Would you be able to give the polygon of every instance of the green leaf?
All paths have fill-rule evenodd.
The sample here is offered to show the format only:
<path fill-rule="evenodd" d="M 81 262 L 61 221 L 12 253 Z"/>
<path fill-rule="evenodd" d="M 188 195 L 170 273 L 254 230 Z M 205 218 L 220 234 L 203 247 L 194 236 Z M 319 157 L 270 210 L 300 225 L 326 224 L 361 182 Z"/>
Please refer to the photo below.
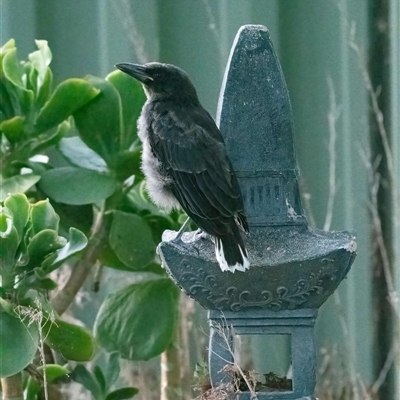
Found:
<path fill-rule="evenodd" d="M 15 306 L 16 305 L 6 300 L 2 297 L 0 297 L 0 312 L 5 312 L 14 317 L 15 317 L 15 311 L 14 313 Z M 5 295 L 5 291 L 3 290 L 1 294 L 3 296 Z M 3 289 L 2 287 L 1 289 Z"/>
<path fill-rule="evenodd" d="M 86 235 L 90 234 L 91 227 L 93 223 L 93 206 L 89 204 L 89 205 L 78 206 L 74 205 L 69 205 L 61 203 L 53 202 L 53 206 L 60 217 L 61 221 L 63 222 L 63 226 L 67 228 L 74 227 L 80 230 Z"/>
<path fill-rule="evenodd" d="M 51 95 L 53 82 L 53 76 L 52 72 L 50 68 L 47 68 L 46 75 L 45 73 L 44 79 L 39 89 L 36 93 L 36 105 L 40 110 L 44 105 L 49 99 Z"/>
<path fill-rule="evenodd" d="M 95 203 L 103 200 L 112 195 L 116 189 L 117 184 L 115 180 L 112 176 L 107 175 L 94 171 L 80 168 L 70 167 L 63 167 L 47 171 L 42 174 L 39 188 L 57 202 L 74 205 L 81 205 Z"/>
<path fill-rule="evenodd" d="M 165 274 L 165 270 L 161 268 L 161 266 L 155 262 L 152 262 L 138 269 L 137 264 L 135 267 L 131 267 L 125 264 L 119 259 L 115 253 L 108 244 L 104 244 L 104 245 L 99 256 L 99 260 L 101 264 L 109 268 L 126 271 L 130 271 L 139 272 L 139 271 L 156 273 L 156 274 L 161 275 Z"/>
<path fill-rule="evenodd" d="M 28 265 L 29 261 L 29 256 L 28 252 L 27 247 L 31 239 L 32 231 L 32 226 L 30 221 L 28 219 L 28 222 L 24 230 L 24 233 L 20 242 L 17 254 L 17 261 L 16 266 L 19 267 L 24 267 Z"/>
<path fill-rule="evenodd" d="M 3 60 L 6 53 L 10 50 L 15 49 L 15 39 L 10 39 L 0 50 L 0 75 L 2 79 L 0 79 L 0 113 L 1 111 L 0 119 L 1 121 L 12 118 L 15 114 L 13 108 L 12 102 L 7 89 L 3 78 L 4 74 L 3 69 Z"/>
<path fill-rule="evenodd" d="M 115 211 L 113 215 L 113 219 L 109 238 L 109 242 L 111 247 L 122 262 L 133 269 L 142 269 L 154 260 L 156 245 L 153 239 L 150 228 L 144 220 L 135 214 L 127 213 L 119 211 Z"/>
<path fill-rule="evenodd" d="M 83 365 L 77 365 L 70 375 L 73 380 L 79 383 L 92 393 L 94 399 L 102 399 L 102 392 L 100 387 L 98 383 L 95 379 Z"/>
<path fill-rule="evenodd" d="M 61 354 L 65 359 L 73 361 L 83 362 L 91 360 L 95 353 L 96 343 L 89 330 L 85 328 L 60 320 L 56 320 L 55 323 L 47 322 L 43 328 L 43 334 L 46 339 L 46 343 L 53 349 Z"/>
<path fill-rule="evenodd" d="M 3 231 L 0 237 L 0 275 L 11 273 L 14 267 L 16 262 L 15 258 L 19 243 L 19 236 L 15 227 L 11 225 L 11 228 L 5 236 Z M 4 214 L 0 214 L 0 223 L 2 223 L 5 218 Z M 4 280 L 3 283 L 4 286 Z"/>
<path fill-rule="evenodd" d="M 13 224 L 18 233 L 19 239 L 20 242 L 22 240 L 23 234 L 24 229 L 28 221 L 30 205 L 27 198 L 24 194 L 14 194 L 6 198 L 4 204 L 11 213 L 12 214 Z"/>
<path fill-rule="evenodd" d="M 88 82 L 86 80 L 73 78 L 75 79 L 69 79 L 58 85 L 50 99 L 41 110 L 35 122 L 35 127 L 37 132 L 43 132 L 59 124 L 99 94 L 99 90 L 95 88 Z"/>
<path fill-rule="evenodd" d="M 3 237 L 7 237 L 11 234 L 13 226 L 13 220 L 12 215 L 9 209 L 0 205 L 0 237 L 5 238 Z"/>
<path fill-rule="evenodd" d="M 45 229 L 40 231 L 40 232 L 33 236 L 27 247 L 29 256 L 29 270 L 40 266 L 44 258 L 48 255 L 65 246 L 66 242 L 65 238 L 57 235 L 59 234 L 55 231 L 50 229 Z"/>
<path fill-rule="evenodd" d="M 151 229 L 153 236 L 154 241 L 157 243 L 161 242 L 162 235 L 164 231 L 169 229 L 172 230 L 179 227 L 177 225 L 168 215 L 164 216 L 150 214 L 143 217 L 143 218 L 147 223 Z"/>
<path fill-rule="evenodd" d="M 149 199 L 145 192 L 145 181 L 141 181 L 137 186 L 136 184 L 128 194 L 128 198 L 134 209 L 138 212 L 144 215 L 150 214 L 154 215 L 158 215 L 168 217 L 167 213 L 153 204 Z"/>
<path fill-rule="evenodd" d="M 28 160 L 22 164 L 23 166 L 32 170 L 35 175 L 39 175 L 44 172 L 53 168 L 47 163 L 36 161 Z"/>
<path fill-rule="evenodd" d="M 81 138 L 88 146 L 102 157 L 112 170 L 117 161 L 118 154 L 120 150 L 120 143 L 122 131 L 121 117 L 121 106 L 119 94 L 112 84 L 100 78 L 90 77 L 87 78 L 89 83 L 101 91 L 100 95 L 93 101 L 78 110 L 74 114 L 75 122 Z"/>
<path fill-rule="evenodd" d="M 11 99 L 5 84 L 1 79 L 0 81 L 0 122 L 4 122 L 2 121 L 13 118 L 15 113 L 13 107 Z M 0 61 L 1 59 L 1 54 L 0 56 Z M 1 72 L 1 67 L 0 69 L 0 74 Z"/>
<path fill-rule="evenodd" d="M 25 72 L 24 77 L 23 77 L 26 88 L 33 91 L 35 94 L 37 87 L 37 81 L 38 73 L 29 61 L 23 63 L 23 67 Z"/>
<path fill-rule="evenodd" d="M 40 268 L 34 268 L 32 273 L 24 274 L 23 278 L 19 280 L 18 285 L 18 294 L 20 297 L 24 297 L 23 293 L 29 290 L 41 291 L 46 290 L 51 290 L 56 289 L 57 285 L 52 279 L 45 277 L 43 273 Z"/>
<path fill-rule="evenodd" d="M 120 371 L 120 367 L 119 362 L 120 356 L 118 352 L 113 352 L 109 354 L 108 360 L 106 364 L 105 371 L 106 383 L 106 387 L 109 388 L 115 383 L 119 376 Z"/>
<path fill-rule="evenodd" d="M 140 115 L 143 106 L 146 100 L 146 97 L 142 87 L 142 84 L 121 71 L 117 70 L 109 74 L 106 79 L 114 85 L 118 91 L 121 99 L 123 116 L 123 125 L 124 131 L 121 140 L 121 150 L 127 150 L 137 138 L 137 121 Z"/>
<path fill-rule="evenodd" d="M 56 251 L 57 256 L 53 260 L 53 258 L 46 260 L 42 264 L 45 269 L 45 273 L 49 273 L 57 268 L 68 259 L 68 258 L 77 253 L 86 247 L 88 241 L 86 237 L 82 232 L 72 227 L 69 230 L 69 237 L 68 241 L 65 246 Z"/>
<path fill-rule="evenodd" d="M 24 130 L 25 118 L 20 116 L 16 116 L 12 118 L 4 121 L 3 121 L 0 128 L 1 130 L 5 135 L 10 143 L 13 144 L 17 143 L 24 135 Z"/>
<path fill-rule="evenodd" d="M 141 156 L 142 150 L 141 148 L 142 147 L 127 151 L 123 151 L 119 154 L 117 162 L 115 169 L 119 180 L 124 181 L 129 177 L 133 175 L 135 176 L 135 181 L 142 180 L 144 177 L 143 173 L 141 169 Z"/>
<path fill-rule="evenodd" d="M 138 389 L 133 387 L 125 387 L 116 390 L 108 394 L 105 400 L 119 400 L 130 399 L 140 392 L 139 391 Z"/>
<path fill-rule="evenodd" d="M 46 371 L 46 375 L 47 383 L 51 383 L 55 382 L 60 378 L 64 377 L 70 373 L 69 369 L 63 366 L 56 364 L 47 364 L 44 366 L 40 366 L 37 368 L 38 372 L 42 374 Z M 30 376 L 27 383 L 26 390 L 26 400 L 37 400 L 37 396 L 42 389 L 43 388 L 43 384 Z"/>
<path fill-rule="evenodd" d="M 5 80 L 4 82 L 11 100 L 15 114 L 20 115 L 28 115 L 32 107 L 34 96 L 33 91 L 26 89 L 23 83 L 22 78 L 24 71 L 17 57 L 17 49 L 13 48 L 6 52 L 2 62 L 2 66 Z"/>
<path fill-rule="evenodd" d="M 72 164 L 79 167 L 90 170 L 94 170 L 100 172 L 107 172 L 108 170 L 107 165 L 103 159 L 95 152 L 91 149 L 78 137 L 70 137 L 68 138 L 63 138 L 58 144 L 57 148 L 66 159 Z"/>
<path fill-rule="evenodd" d="M 64 121 L 58 125 L 57 129 L 51 129 L 45 133 L 41 134 L 34 138 L 31 142 L 31 155 L 39 154 L 46 150 L 51 146 L 57 144 L 61 138 L 67 135 L 71 130 L 71 126 L 68 121 Z"/>
<path fill-rule="evenodd" d="M 108 244 L 105 244 L 102 248 L 99 257 L 101 264 L 107 267 L 119 270 L 128 271 L 139 271 L 140 269 L 133 268 L 129 266 L 122 262 Z M 144 269 L 147 270 L 146 266 Z"/>
<path fill-rule="evenodd" d="M 49 229 L 58 232 L 59 224 L 59 217 L 50 203 L 48 199 L 39 201 L 31 206 L 31 212 L 30 216 L 32 223 L 33 233 L 36 234 L 45 229 Z"/>
<path fill-rule="evenodd" d="M 44 81 L 47 70 L 52 58 L 51 52 L 48 46 L 48 42 L 45 40 L 34 40 L 39 50 L 36 51 L 29 54 L 29 59 L 32 65 L 38 73 L 38 78 L 37 87 L 40 88 Z"/>
<path fill-rule="evenodd" d="M 131 360 L 147 360 L 163 352 L 171 342 L 176 324 L 178 291 L 174 284 L 168 279 L 158 279 L 131 285 L 107 297 L 100 309 L 95 322 L 94 331 L 100 345 L 108 351 L 119 351 L 122 357 Z"/>
<path fill-rule="evenodd" d="M 5 312 L 0 312 L 0 377 L 3 378 L 13 375 L 23 370 L 27 365 L 31 363 L 36 353 L 39 339 L 38 331 L 35 324 L 30 325 L 29 327 L 19 319 Z"/>
<path fill-rule="evenodd" d="M 97 364 L 95 367 L 94 365 L 93 372 L 95 377 L 97 381 L 98 382 L 102 392 L 103 394 L 106 390 L 106 381 L 103 373 L 101 369 Z"/>
<path fill-rule="evenodd" d="M 8 51 L 15 48 L 15 39 L 11 39 L 3 45 L 0 50 L 0 55 L 2 55 L 6 53 Z"/>
<path fill-rule="evenodd" d="M 56 282 L 49 278 L 42 278 L 36 275 L 35 275 L 33 279 L 29 280 L 29 289 L 44 290 L 54 290 L 58 286 Z M 35 270 L 35 274 L 36 273 L 37 270 Z"/>
<path fill-rule="evenodd" d="M 25 174 L 23 175 L 16 175 L 9 178 L 1 179 L 0 186 L 0 201 L 4 201 L 8 195 L 16 193 L 24 193 L 40 180 L 40 176 L 32 174 Z"/>
<path fill-rule="evenodd" d="M 23 84 L 22 77 L 24 73 L 24 70 L 22 66 L 17 57 L 17 50 L 14 46 L 14 48 L 10 48 L 5 54 L 3 60 L 3 67 L 4 77 L 11 83 L 17 87 L 21 89 L 25 89 Z"/>

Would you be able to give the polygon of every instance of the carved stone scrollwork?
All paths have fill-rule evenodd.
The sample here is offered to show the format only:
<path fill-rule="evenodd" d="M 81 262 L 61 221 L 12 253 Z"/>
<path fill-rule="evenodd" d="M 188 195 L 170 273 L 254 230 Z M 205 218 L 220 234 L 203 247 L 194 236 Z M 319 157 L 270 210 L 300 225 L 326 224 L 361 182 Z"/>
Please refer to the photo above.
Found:
<path fill-rule="evenodd" d="M 221 287 L 221 283 L 216 276 L 207 272 L 201 268 L 195 271 L 192 270 L 187 260 L 183 260 L 180 270 L 184 271 L 179 278 L 180 286 L 186 291 L 188 295 L 196 299 L 200 296 L 212 304 L 214 309 L 219 310 L 225 310 L 238 311 L 250 308 L 258 308 L 278 311 L 282 309 L 292 310 L 302 306 L 304 307 L 312 294 L 321 295 L 325 292 L 324 282 L 329 281 L 334 281 L 337 279 L 335 275 L 324 270 L 315 273 L 313 272 L 306 278 L 299 279 L 295 282 L 286 286 L 280 286 L 272 290 L 254 290 L 250 291 L 241 289 L 236 286 Z M 332 260 L 322 260 L 321 264 L 331 261 Z"/>

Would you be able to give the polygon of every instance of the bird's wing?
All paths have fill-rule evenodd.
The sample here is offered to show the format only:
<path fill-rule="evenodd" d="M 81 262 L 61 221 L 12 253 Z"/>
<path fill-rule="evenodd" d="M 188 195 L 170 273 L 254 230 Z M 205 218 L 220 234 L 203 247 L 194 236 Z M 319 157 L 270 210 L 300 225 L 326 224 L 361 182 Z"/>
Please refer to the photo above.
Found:
<path fill-rule="evenodd" d="M 171 189 L 184 210 L 204 231 L 215 236 L 222 235 L 226 229 L 223 224 L 231 224 L 234 218 L 242 218 L 243 204 L 238 183 L 230 163 L 227 157 L 221 134 L 210 116 L 203 109 L 203 114 L 197 110 L 178 115 L 173 111 L 166 111 L 153 120 L 151 124 L 150 144 L 153 152 L 160 162 L 166 174 L 172 178 Z"/>

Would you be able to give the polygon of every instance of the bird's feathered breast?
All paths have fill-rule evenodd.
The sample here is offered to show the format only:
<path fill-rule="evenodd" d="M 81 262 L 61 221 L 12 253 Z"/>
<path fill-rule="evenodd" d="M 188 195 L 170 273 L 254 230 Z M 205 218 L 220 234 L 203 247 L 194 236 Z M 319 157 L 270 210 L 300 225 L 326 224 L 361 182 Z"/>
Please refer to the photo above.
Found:
<path fill-rule="evenodd" d="M 228 225 L 236 218 L 241 217 L 243 212 L 243 204 L 238 183 L 230 162 L 227 156 L 222 136 L 211 117 L 201 106 L 191 107 L 180 107 L 167 101 L 150 101 L 144 106 L 142 117 L 147 123 L 146 139 L 164 174 L 170 178 L 171 190 L 188 215 L 206 232 L 215 235 L 222 234 L 223 228 L 217 221 L 224 222 Z"/>

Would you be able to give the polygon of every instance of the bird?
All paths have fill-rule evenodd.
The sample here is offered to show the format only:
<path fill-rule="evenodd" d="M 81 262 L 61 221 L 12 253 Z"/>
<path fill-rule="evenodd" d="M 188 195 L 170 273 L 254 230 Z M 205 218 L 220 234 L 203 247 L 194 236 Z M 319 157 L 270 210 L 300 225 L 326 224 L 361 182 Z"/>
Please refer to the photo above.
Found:
<path fill-rule="evenodd" d="M 175 65 L 155 62 L 145 64 L 123 63 L 116 64 L 116 68 L 141 82 L 147 99 L 138 118 L 138 135 L 142 143 L 142 162 L 141 167 L 146 179 L 147 190 L 153 202 L 168 212 L 174 209 L 183 209 L 191 220 L 214 241 L 216 259 L 222 271 L 246 271 L 250 265 L 248 254 L 241 233 L 249 231 L 247 219 L 244 213 L 243 199 L 236 175 L 231 162 L 228 157 L 222 134 L 211 116 L 201 105 L 195 88 L 186 72 Z"/>

